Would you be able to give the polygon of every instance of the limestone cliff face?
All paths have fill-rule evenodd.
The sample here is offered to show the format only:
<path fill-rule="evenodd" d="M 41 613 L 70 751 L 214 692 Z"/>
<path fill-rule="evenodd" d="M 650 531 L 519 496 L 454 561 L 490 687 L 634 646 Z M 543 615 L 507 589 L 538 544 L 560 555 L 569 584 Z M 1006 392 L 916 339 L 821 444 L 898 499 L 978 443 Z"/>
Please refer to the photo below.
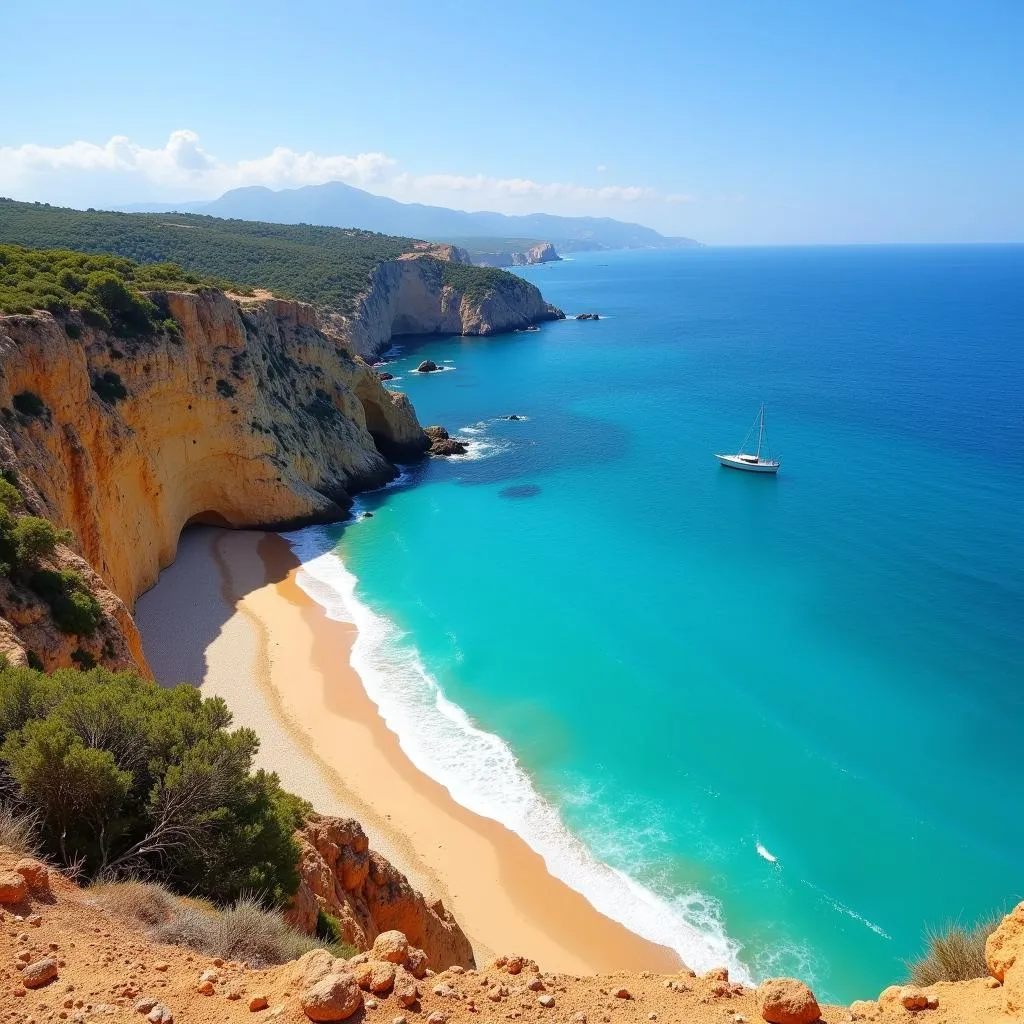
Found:
<path fill-rule="evenodd" d="M 60 635 L 39 600 L 6 578 L 0 585 L 0 652 L 16 663 L 25 663 L 31 650 L 47 668 L 70 664 L 72 651 L 82 650 L 111 667 L 145 663 L 129 610 L 173 558 L 181 528 L 198 519 L 241 527 L 328 521 L 341 517 L 353 492 L 384 483 L 397 473 L 388 459 L 422 453 L 427 442 L 406 396 L 384 390 L 374 372 L 338 339 L 320 331 L 311 306 L 271 299 L 242 306 L 216 291 L 155 296 L 181 329 L 127 341 L 73 322 L 74 340 L 49 313 L 0 317 L 0 464 L 16 477 L 30 511 L 74 532 L 74 551 L 59 548 L 54 568 L 78 567 L 108 615 L 100 633 L 88 639 Z M 15 411 L 14 396 L 26 392 L 39 396 L 46 410 L 34 416 Z"/>
<path fill-rule="evenodd" d="M 394 335 L 489 335 L 519 329 L 542 321 L 560 318 L 563 314 L 545 301 L 537 288 L 527 282 L 515 279 L 479 297 L 468 295 L 444 281 L 443 264 L 437 259 L 413 255 L 383 262 L 372 271 L 369 286 L 354 317 L 336 317 L 331 326 L 343 333 L 357 354 L 368 360 L 375 359 L 388 348 Z M 460 256 L 451 262 L 465 262 L 465 253 L 455 250 Z"/>
<path fill-rule="evenodd" d="M 477 252 L 470 259 L 478 265 L 499 268 L 513 266 L 526 266 L 547 262 L 562 261 L 551 242 L 542 242 L 523 251 L 500 251 L 488 253 Z"/>
<path fill-rule="evenodd" d="M 438 970 L 456 964 L 466 967 L 474 966 L 472 946 L 460 926 L 438 900 L 430 904 L 393 865 L 369 848 L 367 837 L 357 820 L 314 816 L 297 835 L 300 847 L 299 871 L 302 880 L 286 916 L 290 923 L 309 934 L 315 930 L 319 909 L 327 912 L 341 923 L 344 941 L 363 951 L 370 948 L 379 934 L 392 930 L 402 931 L 412 945 L 426 952 L 429 967 Z"/>

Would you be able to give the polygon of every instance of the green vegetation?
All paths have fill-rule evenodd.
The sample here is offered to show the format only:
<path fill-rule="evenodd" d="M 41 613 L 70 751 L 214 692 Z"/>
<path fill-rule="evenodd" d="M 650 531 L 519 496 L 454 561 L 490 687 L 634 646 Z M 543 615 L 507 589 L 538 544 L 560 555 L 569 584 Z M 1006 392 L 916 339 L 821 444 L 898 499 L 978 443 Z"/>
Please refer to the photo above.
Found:
<path fill-rule="evenodd" d="M 127 398 L 128 394 L 119 375 L 113 371 L 105 371 L 104 373 L 94 375 L 92 379 L 92 390 L 105 402 L 110 405 L 114 405 L 118 401 Z"/>
<path fill-rule="evenodd" d="M 223 910 L 206 901 L 178 897 L 158 883 L 130 880 L 125 882 L 103 883 L 91 887 L 90 894 L 110 912 L 146 930 L 154 940 L 190 947 L 211 957 L 219 956 L 226 960 L 239 960 L 257 968 L 290 961 L 315 948 L 329 948 L 334 955 L 348 957 L 357 951 L 349 946 L 333 946 L 289 928 L 280 913 L 266 908 L 251 897 L 242 897 Z"/>
<path fill-rule="evenodd" d="M 48 411 L 46 406 L 40 397 L 33 392 L 29 391 L 24 391 L 13 396 L 12 403 L 16 411 L 26 416 L 33 417 L 38 417 L 43 415 Z"/>
<path fill-rule="evenodd" d="M 59 530 L 44 518 L 20 513 L 23 508 L 23 498 L 17 487 L 6 478 L 0 478 L 0 575 L 24 575 L 36 569 L 40 560 L 51 556 L 59 543 L 69 543 L 73 538 L 68 530 Z"/>
<path fill-rule="evenodd" d="M 31 669 L 0 668 L 0 791 L 14 794 L 23 812 L 37 817 L 41 849 L 65 865 L 78 865 L 88 878 L 155 873 L 173 889 L 229 904 L 253 893 L 265 907 L 282 906 L 298 886 L 297 848 L 292 835 L 310 809 L 303 801 L 283 790 L 275 774 L 251 770 L 259 740 L 251 729 L 228 730 L 232 718 L 221 698 L 204 699 L 197 689 L 186 684 L 167 690 L 128 672 L 61 670 L 48 675 Z"/>
<path fill-rule="evenodd" d="M 45 248 L 61 245 L 85 253 L 115 253 L 141 264 L 158 264 L 134 269 L 145 277 L 135 282 L 137 288 L 170 289 L 189 276 L 181 268 L 270 290 L 283 297 L 298 299 L 349 314 L 355 309 L 357 297 L 366 290 L 370 271 L 380 262 L 413 250 L 416 240 L 353 229 L 263 223 L 184 214 L 133 214 L 77 210 L 0 199 L 0 238 L 26 246 Z M 458 277 L 480 295 L 500 282 L 504 285 L 521 280 L 499 271 L 462 266 Z M 8 296 L 0 267 L 0 310 L 15 311 L 16 302 L 26 303 L 23 291 L 17 301 Z M 45 297 L 51 292 L 32 289 L 30 294 Z"/>
<path fill-rule="evenodd" d="M 232 384 L 226 380 L 222 379 L 218 379 L 216 383 L 216 389 L 219 395 L 226 398 L 230 398 L 235 396 L 236 390 Z"/>
<path fill-rule="evenodd" d="M 94 595 L 89 590 L 82 576 L 73 570 L 59 570 L 39 569 L 28 580 L 29 587 L 49 605 L 54 621 L 64 634 L 89 637 L 95 633 L 103 619 L 102 609 Z"/>
<path fill-rule="evenodd" d="M 0 312 L 25 314 L 40 308 L 64 316 L 77 311 L 89 325 L 112 331 L 115 335 L 127 338 L 145 336 L 167 328 L 158 306 L 140 292 L 148 290 L 192 290 L 203 287 L 231 287 L 230 282 L 186 272 L 173 263 L 164 263 L 142 266 L 120 256 L 85 254 L 64 249 L 32 249 L 4 243 L 0 248 Z M 77 324 L 69 324 L 69 336 L 78 336 L 80 329 Z"/>
<path fill-rule="evenodd" d="M 945 981 L 962 981 L 989 976 L 984 953 L 986 940 L 999 924 L 1000 918 L 996 917 L 968 928 L 952 923 L 942 929 L 926 933 L 926 952 L 920 959 L 906 963 L 911 983 L 922 987 Z"/>
<path fill-rule="evenodd" d="M 480 301 L 489 293 L 499 288 L 524 299 L 531 287 L 522 279 L 502 269 L 479 267 L 445 261 L 440 261 L 442 266 L 442 282 L 462 291 L 472 301 Z"/>

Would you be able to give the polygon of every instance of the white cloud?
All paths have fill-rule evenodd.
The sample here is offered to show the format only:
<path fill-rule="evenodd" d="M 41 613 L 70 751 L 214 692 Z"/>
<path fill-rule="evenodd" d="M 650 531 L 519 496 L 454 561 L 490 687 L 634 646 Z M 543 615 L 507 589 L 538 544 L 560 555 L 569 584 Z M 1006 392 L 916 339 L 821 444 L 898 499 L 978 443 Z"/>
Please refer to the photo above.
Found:
<path fill-rule="evenodd" d="M 604 164 L 600 164 L 595 167 L 597 173 L 603 173 L 607 171 L 607 166 Z"/>
<path fill-rule="evenodd" d="M 484 205 L 514 213 L 541 209 L 581 211 L 641 202 L 676 204 L 693 201 L 693 197 L 675 193 L 666 195 L 650 187 L 631 185 L 588 186 L 567 182 L 539 182 L 526 178 L 438 173 L 418 175 L 397 171 L 397 160 L 377 151 L 352 156 L 300 153 L 282 146 L 254 159 L 223 161 L 203 147 L 196 132 L 184 129 L 172 132 L 164 146 L 149 148 L 117 135 L 104 144 L 81 141 L 52 147 L 29 144 L 0 147 L 0 196 L 84 205 L 119 205 L 133 201 L 164 201 L 214 198 L 229 189 L 249 185 L 285 188 L 340 180 L 400 199 L 478 208 Z"/>
<path fill-rule="evenodd" d="M 688 193 L 671 193 L 664 198 L 666 202 L 673 205 L 688 204 L 696 202 L 696 197 Z"/>

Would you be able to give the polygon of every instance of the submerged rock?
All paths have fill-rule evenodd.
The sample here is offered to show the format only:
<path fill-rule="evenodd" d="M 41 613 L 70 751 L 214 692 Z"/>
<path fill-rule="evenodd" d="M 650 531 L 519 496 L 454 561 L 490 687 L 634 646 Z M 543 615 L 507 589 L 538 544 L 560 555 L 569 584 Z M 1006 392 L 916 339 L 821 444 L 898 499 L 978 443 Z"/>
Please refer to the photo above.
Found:
<path fill-rule="evenodd" d="M 377 373 L 378 379 L 382 382 L 388 381 L 394 379 L 394 375 L 388 372 L 384 371 L 378 371 Z"/>
<path fill-rule="evenodd" d="M 438 371 L 439 367 L 434 361 L 428 359 L 421 362 L 417 368 L 419 373 L 429 373 Z"/>

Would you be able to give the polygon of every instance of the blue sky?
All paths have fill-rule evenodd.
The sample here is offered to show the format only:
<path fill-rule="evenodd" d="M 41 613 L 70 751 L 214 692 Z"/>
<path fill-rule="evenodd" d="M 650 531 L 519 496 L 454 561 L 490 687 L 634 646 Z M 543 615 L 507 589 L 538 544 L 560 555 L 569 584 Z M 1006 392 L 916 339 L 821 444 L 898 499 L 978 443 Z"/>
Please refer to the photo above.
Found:
<path fill-rule="evenodd" d="M 0 117 L 0 194 L 83 206 L 211 197 L 239 183 L 287 187 L 337 178 L 395 198 L 475 209 L 609 215 L 719 244 L 916 241 L 1024 241 L 1024 0 L 861 0 L 676 2 L 409 2 L 178 0 L 173 4 L 7 0 L 4 12 L 3 113 Z"/>

